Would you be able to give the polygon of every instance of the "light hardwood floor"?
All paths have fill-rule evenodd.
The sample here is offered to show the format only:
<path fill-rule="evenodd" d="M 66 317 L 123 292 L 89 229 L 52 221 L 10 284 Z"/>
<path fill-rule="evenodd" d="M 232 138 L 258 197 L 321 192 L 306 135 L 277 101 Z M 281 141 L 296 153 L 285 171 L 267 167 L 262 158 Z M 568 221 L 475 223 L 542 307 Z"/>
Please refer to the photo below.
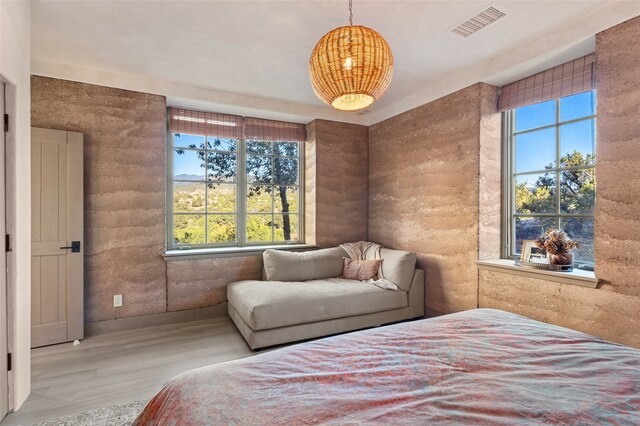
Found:
<path fill-rule="evenodd" d="M 69 343 L 32 349 L 32 393 L 19 412 L 10 414 L 1 422 L 1 426 L 31 423 L 153 396 L 168 379 L 184 371 L 211 364 L 254 355 L 228 316 L 204 320 L 111 333 L 87 338 L 76 347 Z"/>

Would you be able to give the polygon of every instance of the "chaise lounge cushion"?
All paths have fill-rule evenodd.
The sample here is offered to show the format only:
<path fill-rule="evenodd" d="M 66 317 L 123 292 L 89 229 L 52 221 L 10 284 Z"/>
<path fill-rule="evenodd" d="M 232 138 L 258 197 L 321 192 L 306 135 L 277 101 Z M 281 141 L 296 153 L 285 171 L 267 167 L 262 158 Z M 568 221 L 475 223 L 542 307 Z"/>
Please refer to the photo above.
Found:
<path fill-rule="evenodd" d="M 382 269 L 385 279 L 389 280 L 396 284 L 398 288 L 406 292 L 410 290 L 416 263 L 416 254 L 412 252 L 382 248 L 380 254 L 384 260 L 382 264 Z"/>
<path fill-rule="evenodd" d="M 263 281 L 241 281 L 230 284 L 227 289 L 228 300 L 245 322 L 255 331 L 345 317 L 385 311 L 407 307 L 407 294 L 403 291 L 390 291 L 379 288 L 369 283 L 337 278 L 303 282 Z"/>
<path fill-rule="evenodd" d="M 263 254 L 265 276 L 267 281 L 303 281 L 326 278 L 337 277 L 341 275 L 343 268 L 343 259 L 347 254 L 344 250 L 339 247 L 311 251 L 299 252 L 291 252 L 276 250 L 266 250 Z"/>

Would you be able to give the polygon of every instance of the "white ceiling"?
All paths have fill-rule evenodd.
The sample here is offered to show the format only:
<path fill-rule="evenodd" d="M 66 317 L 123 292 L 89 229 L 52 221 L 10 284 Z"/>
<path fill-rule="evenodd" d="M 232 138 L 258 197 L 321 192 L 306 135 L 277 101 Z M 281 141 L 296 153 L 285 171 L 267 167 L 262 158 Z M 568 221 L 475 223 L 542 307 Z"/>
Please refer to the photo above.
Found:
<path fill-rule="evenodd" d="M 369 125 L 375 123 L 479 81 L 500 85 L 534 72 L 593 51 L 595 33 L 640 14 L 640 1 L 375 1 L 353 0 L 354 23 L 374 28 L 386 38 L 394 52 L 395 64 L 394 77 L 387 94 L 365 114 L 334 111 L 315 97 L 310 85 L 307 69 L 309 56 L 317 40 L 329 30 L 348 23 L 347 0 L 249 1 L 36 1 L 32 2 L 32 73 L 165 95 L 172 105 L 304 122 L 316 117 Z M 490 4 L 506 12 L 506 17 L 466 39 L 451 33 L 450 29 L 483 9 Z"/>

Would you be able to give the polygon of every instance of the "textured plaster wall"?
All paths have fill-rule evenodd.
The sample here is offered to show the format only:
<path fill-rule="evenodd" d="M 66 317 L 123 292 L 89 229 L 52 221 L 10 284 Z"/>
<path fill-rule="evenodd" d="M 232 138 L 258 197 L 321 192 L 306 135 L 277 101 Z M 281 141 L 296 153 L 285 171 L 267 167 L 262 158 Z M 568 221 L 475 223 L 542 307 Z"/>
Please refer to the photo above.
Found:
<path fill-rule="evenodd" d="M 478 260 L 499 259 L 501 255 L 501 217 L 502 195 L 502 115 L 496 111 L 497 99 L 497 87 L 486 85 L 480 85 L 480 135 L 478 155 L 479 155 L 479 180 L 478 185 L 479 211 Z"/>
<path fill-rule="evenodd" d="M 367 239 L 368 178 L 369 164 L 369 149 L 368 128 L 364 126 L 316 119 L 307 125 L 308 139 L 306 146 L 306 185 L 310 190 L 305 194 L 306 216 L 306 241 L 324 247 L 335 246 L 343 242 L 363 240 Z"/>
<path fill-rule="evenodd" d="M 164 247 L 165 197 L 165 97 L 61 80 L 38 77 L 32 77 L 32 126 L 75 131 L 84 133 L 85 275 L 85 318 L 87 322 L 162 312 L 166 311 L 166 267 L 162 255 Z M 116 294 L 123 294 L 124 304 L 122 308 L 113 308 L 112 297 Z"/>
<path fill-rule="evenodd" d="M 230 283 L 241 280 L 262 279 L 262 256 L 246 256 L 244 257 L 233 257 L 214 259 L 186 260 L 171 261 L 167 262 L 167 311 L 176 311 L 213 306 L 226 301 L 226 286 Z"/>
<path fill-rule="evenodd" d="M 477 84 L 370 127 L 369 200 L 369 239 L 388 247 L 415 251 L 418 255 L 418 266 L 425 270 L 426 290 L 425 294 L 427 311 L 446 313 L 476 308 L 478 273 L 475 262 L 478 258 L 481 212 L 483 217 L 482 232 L 499 233 L 499 221 L 487 216 L 495 213 L 495 200 L 499 199 L 500 141 L 500 116 L 495 112 L 496 88 L 483 84 Z M 497 254 L 494 244 L 482 248 L 483 253 Z M 480 175 L 480 162 L 490 169 L 490 173 Z M 481 143 L 488 146 L 481 150 Z M 499 219 L 499 200 L 497 206 Z"/>
<path fill-rule="evenodd" d="M 597 180 L 595 237 L 596 273 L 600 283 L 598 289 L 592 289 L 481 270 L 479 286 L 480 306 L 504 309 L 539 320 L 572 328 L 635 347 L 640 347 L 640 229 L 640 114 L 640 18 L 635 18 L 596 35 L 597 103 Z"/>
<path fill-rule="evenodd" d="M 596 156 L 597 192 L 595 241 L 596 261 L 596 274 L 603 283 L 603 289 L 640 297 L 640 41 L 640 16 L 598 34 L 596 38 L 597 94 L 597 131 L 598 139 Z"/>
<path fill-rule="evenodd" d="M 491 271 L 481 270 L 479 282 L 479 305 L 483 308 L 494 308 L 512 312 L 541 321 L 566 327 L 632 346 L 640 347 L 640 298 L 611 291 L 602 288 L 594 289 Z"/>

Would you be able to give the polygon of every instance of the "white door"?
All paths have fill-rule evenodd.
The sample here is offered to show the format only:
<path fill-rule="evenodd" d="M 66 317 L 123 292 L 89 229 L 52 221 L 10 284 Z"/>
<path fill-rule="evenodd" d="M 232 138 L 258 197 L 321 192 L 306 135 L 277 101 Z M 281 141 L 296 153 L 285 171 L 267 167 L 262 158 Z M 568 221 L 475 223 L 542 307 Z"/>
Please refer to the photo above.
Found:
<path fill-rule="evenodd" d="M 0 258 L 0 420 L 7 414 L 9 406 L 8 369 L 8 327 L 7 304 L 7 287 L 6 276 L 7 278 L 6 246 L 2 248 Z M 2 123 L 2 129 L 0 129 L 0 236 L 5 239 L 6 233 L 6 214 L 5 181 L 5 145 L 6 137 L 4 124 L 5 104 L 5 89 L 4 84 L 0 82 L 0 123 Z"/>
<path fill-rule="evenodd" d="M 31 262 L 32 276 L 31 324 L 31 347 L 60 343 L 83 338 L 83 146 L 83 137 L 80 133 L 36 128 L 32 128 L 31 136 L 32 182 L 32 250 Z"/>

